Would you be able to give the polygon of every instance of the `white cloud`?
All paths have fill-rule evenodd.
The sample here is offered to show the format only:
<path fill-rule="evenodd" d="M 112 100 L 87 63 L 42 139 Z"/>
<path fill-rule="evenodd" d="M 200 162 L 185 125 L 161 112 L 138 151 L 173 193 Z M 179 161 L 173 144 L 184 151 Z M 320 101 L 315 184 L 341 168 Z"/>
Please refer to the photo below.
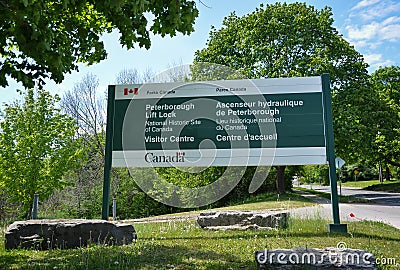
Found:
<path fill-rule="evenodd" d="M 371 69 L 375 70 L 376 69 L 380 67 L 394 65 L 394 62 L 390 60 L 384 60 L 382 54 L 368 54 L 364 56 L 366 62 L 370 65 Z"/>
<path fill-rule="evenodd" d="M 378 23 L 374 22 L 373 23 L 366 25 L 361 26 L 363 27 L 353 26 L 347 26 L 346 29 L 348 33 L 348 37 L 352 40 L 368 40 L 374 38 L 377 34 L 379 26 Z"/>
<path fill-rule="evenodd" d="M 375 42 L 364 40 L 349 40 L 349 43 L 355 47 L 358 48 L 366 48 L 374 50 L 378 48 L 381 44 L 382 46 L 382 42 L 379 41 Z"/>
<path fill-rule="evenodd" d="M 350 10 L 356 10 L 358 9 L 367 7 L 375 4 L 379 2 L 381 0 L 363 0 L 361 1 L 355 6 Z"/>
<path fill-rule="evenodd" d="M 395 4 L 391 3 L 389 4 L 383 3 L 379 3 L 379 4 L 364 11 L 364 12 L 360 14 L 362 18 L 366 21 L 373 20 L 373 19 L 382 18 L 387 16 L 396 11 L 400 10 L 400 3 Z"/>
<path fill-rule="evenodd" d="M 399 40 L 400 38 L 400 24 L 396 24 L 398 25 L 390 25 L 383 28 L 379 31 L 380 37 L 381 35 L 381 40 L 387 40 L 393 42 L 395 42 Z"/>
<path fill-rule="evenodd" d="M 368 24 L 365 24 L 361 26 L 352 26 L 350 25 L 346 26 L 347 34 L 348 38 L 352 41 L 367 41 L 369 40 L 377 42 L 384 41 L 390 41 L 394 42 L 400 39 L 400 17 L 393 17 L 388 18 L 381 22 L 374 21 Z"/>
<path fill-rule="evenodd" d="M 381 23 L 382 28 L 381 28 L 379 32 L 383 40 L 396 41 L 400 38 L 400 17 L 394 17 L 394 16 L 388 18 Z"/>
<path fill-rule="evenodd" d="M 382 25 L 388 25 L 398 23 L 400 23 L 400 17 L 393 16 L 391 17 L 390 17 L 386 19 L 382 22 Z"/>
<path fill-rule="evenodd" d="M 360 18 L 365 21 L 377 20 L 377 19 L 386 17 L 399 11 L 400 11 L 400 2 L 394 2 L 391 0 L 377 0 L 379 1 L 371 0 L 365 0 L 360 2 L 350 10 L 353 11 L 350 15 L 351 18 Z"/>
<path fill-rule="evenodd" d="M 400 43 L 400 2 L 391 0 L 361 0 L 352 9 L 346 21 L 345 31 L 345 35 L 349 42 L 364 55 L 365 61 L 371 66 L 367 69 L 372 72 L 380 67 L 398 64 L 398 53 L 394 48 Z"/>

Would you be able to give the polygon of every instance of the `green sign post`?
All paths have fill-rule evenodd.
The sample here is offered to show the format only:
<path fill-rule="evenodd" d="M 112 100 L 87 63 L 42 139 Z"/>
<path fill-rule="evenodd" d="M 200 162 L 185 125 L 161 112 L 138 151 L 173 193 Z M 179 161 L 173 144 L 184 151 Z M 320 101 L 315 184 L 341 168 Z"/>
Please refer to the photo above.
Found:
<path fill-rule="evenodd" d="M 109 86 L 108 89 L 107 112 L 106 140 L 105 150 L 104 177 L 103 188 L 102 211 L 102 220 L 108 220 L 109 214 L 110 185 L 111 176 L 112 160 L 112 145 L 114 130 L 114 119 L 115 97 L 115 86 Z"/>
<path fill-rule="evenodd" d="M 108 100 L 105 168 L 103 194 L 103 219 L 108 219 L 110 175 L 111 167 L 182 167 L 288 165 L 321 164 L 329 163 L 332 194 L 332 203 L 334 223 L 329 226 L 329 231 L 343 231 L 345 226 L 339 222 L 336 176 L 334 160 L 333 132 L 329 83 L 329 74 L 319 77 L 245 80 L 133 85 L 110 85 L 108 92 Z"/>
<path fill-rule="evenodd" d="M 339 207 L 339 203 L 337 189 L 337 180 L 335 160 L 334 145 L 334 140 L 332 110 L 332 103 L 330 91 L 330 79 L 328 74 L 324 74 L 321 76 L 322 82 L 322 89 L 324 94 L 325 122 L 326 137 L 327 159 L 329 166 L 330 187 L 331 191 L 331 200 L 332 208 L 333 224 L 328 224 L 328 232 L 336 232 L 347 233 L 347 224 L 340 224 Z"/>

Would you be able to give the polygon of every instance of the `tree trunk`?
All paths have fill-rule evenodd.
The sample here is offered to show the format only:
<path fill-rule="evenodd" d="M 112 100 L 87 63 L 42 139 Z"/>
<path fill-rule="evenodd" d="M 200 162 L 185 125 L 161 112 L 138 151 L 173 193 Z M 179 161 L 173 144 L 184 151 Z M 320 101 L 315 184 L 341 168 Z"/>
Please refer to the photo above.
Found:
<path fill-rule="evenodd" d="M 277 178 L 276 182 L 277 190 L 278 194 L 284 194 L 285 192 L 285 183 L 284 174 L 286 166 L 278 166 L 277 169 Z"/>
<path fill-rule="evenodd" d="M 390 181 L 390 170 L 388 166 L 386 166 L 386 170 L 385 177 L 386 181 Z"/>
<path fill-rule="evenodd" d="M 382 183 L 384 182 L 383 177 L 383 170 L 381 162 L 379 162 L 379 182 Z"/>

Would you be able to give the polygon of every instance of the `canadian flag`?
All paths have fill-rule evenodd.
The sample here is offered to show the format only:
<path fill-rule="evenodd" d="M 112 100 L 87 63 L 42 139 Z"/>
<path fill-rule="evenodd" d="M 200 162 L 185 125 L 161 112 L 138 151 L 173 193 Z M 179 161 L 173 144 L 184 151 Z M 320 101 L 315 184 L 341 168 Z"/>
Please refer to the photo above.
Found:
<path fill-rule="evenodd" d="M 138 90 L 140 89 L 136 88 L 131 89 L 127 88 L 124 88 L 124 95 L 132 94 L 132 92 L 135 96 L 136 95 L 138 94 Z"/>

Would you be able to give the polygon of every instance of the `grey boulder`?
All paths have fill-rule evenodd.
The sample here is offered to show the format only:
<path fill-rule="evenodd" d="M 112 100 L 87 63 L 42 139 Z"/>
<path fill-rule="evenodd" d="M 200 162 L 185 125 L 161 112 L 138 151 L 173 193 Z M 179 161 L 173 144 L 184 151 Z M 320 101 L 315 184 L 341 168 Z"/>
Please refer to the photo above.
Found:
<path fill-rule="evenodd" d="M 70 219 L 60 219 L 56 220 L 35 220 L 19 221 L 15 222 L 8 227 L 5 233 L 5 249 L 26 248 L 32 248 L 42 250 L 54 248 L 64 249 L 82 247 L 92 243 L 110 245 L 119 245 L 130 244 L 137 238 L 136 233 L 132 225 L 128 224 L 121 224 L 100 220 Z"/>
<path fill-rule="evenodd" d="M 243 211 L 230 210 L 226 211 L 215 211 L 200 213 L 197 219 L 198 225 L 203 228 L 214 229 L 269 229 L 286 228 L 287 226 L 289 212 L 285 211 L 270 212 L 252 211 Z"/>

